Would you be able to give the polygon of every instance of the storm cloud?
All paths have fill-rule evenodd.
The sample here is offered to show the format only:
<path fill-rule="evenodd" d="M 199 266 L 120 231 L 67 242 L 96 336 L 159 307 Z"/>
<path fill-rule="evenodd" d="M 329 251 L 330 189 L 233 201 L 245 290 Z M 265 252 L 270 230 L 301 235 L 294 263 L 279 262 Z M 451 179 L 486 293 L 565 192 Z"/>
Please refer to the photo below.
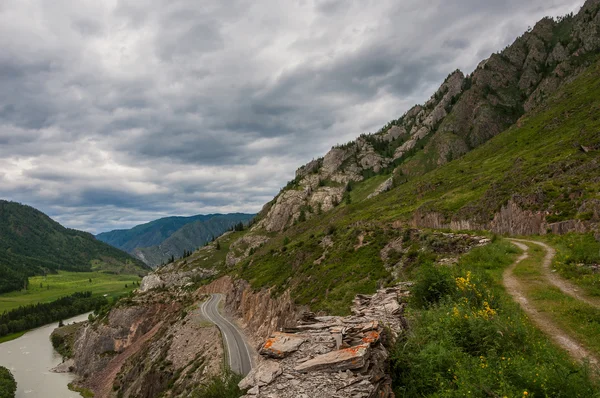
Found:
<path fill-rule="evenodd" d="M 449 73 L 457 68 L 470 73 L 481 59 L 506 46 L 542 17 L 576 12 L 584 0 L 500 0 L 488 3 L 477 0 L 372 0 L 213 1 L 173 0 L 51 1 L 36 0 L 6 0 L 0 3 L 0 197 L 35 206 L 67 226 L 95 232 L 128 227 L 163 216 L 218 212 L 256 212 L 290 180 L 298 166 L 325 153 L 332 145 L 349 141 L 362 133 L 372 132 L 413 105 L 425 101 Z"/>

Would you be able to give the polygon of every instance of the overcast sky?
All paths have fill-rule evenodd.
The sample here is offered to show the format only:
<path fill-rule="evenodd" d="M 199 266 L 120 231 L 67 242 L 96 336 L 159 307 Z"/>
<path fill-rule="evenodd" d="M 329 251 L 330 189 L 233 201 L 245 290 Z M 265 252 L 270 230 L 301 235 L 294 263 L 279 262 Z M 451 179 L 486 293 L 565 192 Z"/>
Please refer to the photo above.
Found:
<path fill-rule="evenodd" d="M 256 212 L 278 192 L 301 164 L 325 154 L 332 145 L 348 141 L 365 132 L 374 132 L 386 122 L 403 114 L 409 107 L 427 99 L 452 70 L 459 68 L 469 74 L 481 60 L 506 46 L 543 16 L 559 16 L 579 9 L 584 0 L 375 0 L 371 1 L 315 0 L 202 0 L 0 0 L 0 198 L 31 204 L 65 225 L 95 233 L 117 228 L 125 228 L 163 216 L 221 212 Z"/>

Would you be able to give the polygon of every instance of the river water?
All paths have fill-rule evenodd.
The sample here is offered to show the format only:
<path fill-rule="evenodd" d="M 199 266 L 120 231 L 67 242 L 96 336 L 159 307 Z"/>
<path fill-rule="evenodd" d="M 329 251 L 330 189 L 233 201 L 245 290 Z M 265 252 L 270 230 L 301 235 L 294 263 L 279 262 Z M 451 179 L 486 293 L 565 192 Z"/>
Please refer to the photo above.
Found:
<path fill-rule="evenodd" d="M 0 344 L 0 365 L 10 369 L 17 382 L 16 398 L 80 398 L 79 393 L 69 391 L 67 385 L 74 379 L 74 375 L 67 373 L 54 373 L 49 370 L 61 363 L 62 358 L 53 348 L 49 338 L 50 334 L 58 326 L 57 322 L 33 330 L 14 340 Z M 65 324 L 82 321 L 88 319 L 88 313 L 65 320 Z"/>

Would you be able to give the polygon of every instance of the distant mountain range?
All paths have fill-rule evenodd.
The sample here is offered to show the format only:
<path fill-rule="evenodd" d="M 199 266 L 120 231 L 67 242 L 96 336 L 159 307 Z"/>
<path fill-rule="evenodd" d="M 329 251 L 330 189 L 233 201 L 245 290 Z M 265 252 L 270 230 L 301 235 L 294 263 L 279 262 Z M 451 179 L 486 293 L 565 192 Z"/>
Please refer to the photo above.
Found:
<path fill-rule="evenodd" d="M 149 270 L 146 265 L 124 252 L 97 240 L 89 233 L 64 227 L 43 213 L 32 207 L 18 203 L 0 200 L 0 293 L 22 289 L 27 282 L 27 277 L 60 270 L 71 271 L 81 271 L 102 270 L 115 273 L 144 274 Z"/>
<path fill-rule="evenodd" d="M 253 214 L 235 213 L 232 214 L 220 214 L 198 215 L 187 217 L 168 217 L 159 219 L 124 230 L 116 230 L 99 234 L 95 238 L 127 252 L 153 267 L 158 266 L 172 257 L 181 257 L 185 251 L 192 251 L 216 238 L 239 223 L 247 224 L 254 216 Z"/>

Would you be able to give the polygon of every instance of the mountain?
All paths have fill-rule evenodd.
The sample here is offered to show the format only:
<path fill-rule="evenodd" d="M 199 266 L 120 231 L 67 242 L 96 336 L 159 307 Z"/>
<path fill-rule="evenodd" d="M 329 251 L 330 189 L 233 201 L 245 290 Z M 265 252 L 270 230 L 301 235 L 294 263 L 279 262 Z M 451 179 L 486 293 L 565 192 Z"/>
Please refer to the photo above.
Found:
<path fill-rule="evenodd" d="M 414 107 L 373 134 L 365 134 L 298 169 L 295 178 L 259 213 L 251 228 L 227 234 L 189 256 L 162 267 L 142 281 L 143 300 L 131 304 L 137 311 L 117 307 L 103 322 L 120 331 L 126 318 L 130 325 L 144 324 L 145 330 L 162 327 L 148 350 L 139 349 L 122 369 L 120 378 L 108 386 L 123 395 L 150 396 L 146 391 L 177 394 L 201 383 L 185 367 L 163 362 L 167 346 L 192 358 L 214 359 L 213 344 L 191 345 L 165 343 L 164 336 L 187 336 L 191 313 L 163 310 L 174 292 L 193 301 L 207 293 L 222 293 L 225 308 L 260 345 L 263 358 L 240 384 L 256 397 L 276 396 L 284 390 L 289 396 L 335 394 L 341 397 L 366 396 L 409 396 L 598 396 L 598 387 L 590 373 L 542 334 L 502 287 L 503 274 L 510 273 L 518 250 L 509 242 L 492 234 L 515 236 L 555 234 L 538 239 L 557 243 L 557 259 L 550 268 L 593 296 L 597 295 L 600 227 L 600 0 L 587 0 L 580 13 L 556 20 L 544 19 L 512 45 L 481 63 L 471 75 L 453 72 L 426 104 Z M 583 336 L 593 341 L 596 331 L 588 328 L 597 317 L 592 307 L 578 306 L 549 282 L 544 289 L 535 286 L 524 294 L 531 308 L 550 302 L 542 314 L 560 320 L 552 334 L 563 328 L 577 342 Z M 83 332 L 77 346 L 91 350 L 75 360 L 75 370 L 85 376 L 105 367 L 105 353 L 93 351 L 100 336 Z M 546 280 L 543 250 L 534 247 L 512 275 L 523 281 Z M 156 377 L 158 366 L 176 376 L 167 381 Z M 380 312 L 358 307 L 373 303 L 382 305 Z M 131 352 L 140 333 L 131 328 Z M 415 298 L 430 294 L 429 304 L 418 304 Z M 352 326 L 345 327 L 341 316 L 351 314 Z M 556 373 L 582 376 L 578 379 L 556 378 Z M 402 325 L 384 322 L 389 313 Z M 184 338 L 193 344 L 209 337 Z M 288 371 L 299 377 L 275 377 Z M 371 331 L 368 336 L 355 335 L 358 330 Z M 378 322 L 364 322 L 370 315 L 378 318 Z M 488 231 L 473 236 L 469 231 Z M 368 371 L 381 370 L 376 377 Z"/>
<path fill-rule="evenodd" d="M 178 230 L 185 225 L 196 221 L 200 221 L 209 219 L 216 215 L 197 215 L 189 217 L 168 217 L 155 220 L 144 224 L 138 225 L 130 229 L 115 230 L 98 234 L 96 238 L 102 241 L 127 252 L 132 253 L 135 248 L 142 247 L 148 247 L 158 245 Z"/>
<path fill-rule="evenodd" d="M 566 82 L 570 81 L 593 63 L 600 50 L 598 0 L 587 1 L 580 13 L 555 20 L 546 17 L 505 49 L 481 62 L 474 72 L 465 76 L 460 70 L 451 73 L 432 97 L 424 105 L 416 105 L 400 117 L 391 121 L 375 134 L 363 134 L 354 141 L 334 147 L 322 158 L 314 160 L 298 169 L 295 177 L 281 193 L 262 210 L 258 227 L 271 231 L 282 231 L 301 218 L 308 218 L 332 209 L 342 200 L 349 185 L 375 178 L 380 184 L 377 190 L 370 192 L 373 196 L 438 168 L 468 153 L 520 121 L 523 115 L 542 105 Z"/>
<path fill-rule="evenodd" d="M 413 235 L 404 229 L 484 230 L 507 235 L 543 235 L 549 233 L 588 233 L 600 240 L 600 121 L 597 116 L 600 106 L 600 0 L 588 0 L 579 13 L 555 20 L 545 18 L 505 49 L 480 63 L 472 74 L 453 71 L 425 104 L 414 107 L 373 134 L 363 134 L 354 141 L 334 147 L 325 155 L 299 168 L 294 179 L 259 213 L 249 231 L 220 238 L 221 251 L 210 248 L 182 263 L 184 268 L 213 268 L 250 282 L 254 289 L 273 288 L 275 292 L 289 291 L 296 304 L 310 305 L 312 310 L 344 314 L 356 293 L 372 294 L 377 287 L 394 280 L 415 262 L 423 242 L 413 247 L 402 243 Z"/>
<path fill-rule="evenodd" d="M 192 251 L 221 235 L 239 223 L 247 224 L 255 215 L 250 214 L 235 213 L 231 214 L 224 214 L 198 215 L 190 217 L 172 217 L 164 218 L 140 225 L 128 230 L 117 230 L 99 234 L 96 238 L 130 253 L 151 266 L 157 266 L 169 260 L 172 256 L 181 257 L 185 251 Z"/>
<path fill-rule="evenodd" d="M 111 271 L 144 274 L 148 271 L 143 263 L 124 252 L 97 240 L 91 234 L 63 227 L 46 215 L 32 207 L 13 202 L 0 200 L 0 293 L 21 289 L 26 282 L 28 276 L 61 270 L 74 271 L 91 271 L 92 267 Z"/>

